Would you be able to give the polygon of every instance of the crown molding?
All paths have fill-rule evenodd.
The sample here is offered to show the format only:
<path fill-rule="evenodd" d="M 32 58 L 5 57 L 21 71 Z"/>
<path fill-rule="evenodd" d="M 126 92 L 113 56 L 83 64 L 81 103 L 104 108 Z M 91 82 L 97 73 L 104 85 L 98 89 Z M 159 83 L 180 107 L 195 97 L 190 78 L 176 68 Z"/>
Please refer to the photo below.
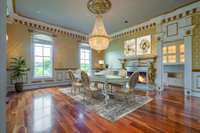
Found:
<path fill-rule="evenodd" d="M 172 11 L 159 16 L 151 19 L 150 20 L 135 26 L 127 28 L 118 32 L 112 33 L 110 36 L 111 40 L 113 40 L 126 37 L 127 36 L 133 35 L 135 33 L 147 30 L 150 28 L 154 28 L 159 25 L 166 24 L 173 21 L 184 18 L 184 17 L 191 16 L 195 14 L 200 13 L 200 1 L 187 5 L 176 9 Z M 8 0 L 8 5 L 10 15 L 7 18 L 7 23 L 17 23 L 25 25 L 31 28 L 35 28 L 36 29 L 54 33 L 55 34 L 63 34 L 67 36 L 77 40 L 81 42 L 88 42 L 88 39 L 89 35 L 71 30 L 58 26 L 46 23 L 36 20 L 18 15 L 14 10 L 14 5 L 13 0 Z"/>
<path fill-rule="evenodd" d="M 135 26 L 131 27 L 128 28 L 112 34 L 110 35 L 112 39 L 112 40 L 121 38 L 132 35 L 133 34 L 137 32 L 142 32 L 140 31 L 146 30 L 155 26 L 156 26 L 168 23 L 176 20 L 181 19 L 185 17 L 194 15 L 195 14 L 200 13 L 200 1 L 198 1 L 183 7 L 175 9 L 175 10 L 164 14 L 154 18 L 150 19 L 150 20 Z"/>
<path fill-rule="evenodd" d="M 16 24 L 20 24 L 25 25 L 31 29 L 35 29 L 43 31 L 50 32 L 54 34 L 62 34 L 74 39 L 81 42 L 86 42 L 88 40 L 88 36 L 89 35 L 85 34 L 71 30 L 61 27 L 50 24 L 43 22 L 35 20 L 25 17 L 19 15 L 15 13 L 10 14 L 7 18 L 7 23 L 14 24 L 12 23 Z"/>

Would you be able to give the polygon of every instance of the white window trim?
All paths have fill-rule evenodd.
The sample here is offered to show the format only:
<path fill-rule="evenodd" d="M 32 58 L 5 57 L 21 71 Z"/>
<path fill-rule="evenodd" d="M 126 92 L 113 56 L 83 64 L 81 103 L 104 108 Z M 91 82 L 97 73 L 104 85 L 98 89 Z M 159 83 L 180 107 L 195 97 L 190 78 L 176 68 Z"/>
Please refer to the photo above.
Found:
<path fill-rule="evenodd" d="M 79 63 L 79 69 L 81 69 L 81 64 L 80 60 L 81 60 L 80 56 L 80 52 L 81 48 L 84 48 L 90 50 L 90 54 L 89 58 L 90 62 L 90 72 L 88 73 L 91 73 L 93 69 L 92 66 L 93 68 L 93 57 L 92 59 L 93 55 L 92 57 L 93 53 L 93 50 L 90 48 L 89 43 L 87 47 L 86 43 L 80 43 L 79 47 L 78 51 L 79 50 L 78 54 L 79 53 L 78 59 Z M 83 45 L 84 44 L 86 45 Z"/>
<path fill-rule="evenodd" d="M 55 74 L 54 65 L 54 44 L 55 40 L 53 36 L 45 32 L 40 32 L 36 31 L 38 32 L 33 32 L 31 35 L 31 65 L 32 69 L 31 70 L 31 74 L 32 80 L 53 80 L 54 78 L 54 72 Z M 52 57 L 52 75 L 51 77 L 47 76 L 38 77 L 34 77 L 34 61 L 35 63 L 34 59 L 35 55 L 34 57 L 34 40 L 33 36 L 37 34 L 42 34 L 52 37 L 52 41 L 53 40 L 51 44 L 44 44 L 47 45 L 51 45 L 52 47 L 51 55 Z"/>

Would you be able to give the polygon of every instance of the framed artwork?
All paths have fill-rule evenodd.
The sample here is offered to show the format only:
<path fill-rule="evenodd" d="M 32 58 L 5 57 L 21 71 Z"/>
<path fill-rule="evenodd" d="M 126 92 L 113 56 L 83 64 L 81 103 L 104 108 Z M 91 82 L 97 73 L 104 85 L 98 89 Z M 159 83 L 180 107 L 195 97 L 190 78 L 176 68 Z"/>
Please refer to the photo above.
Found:
<path fill-rule="evenodd" d="M 134 39 L 130 40 L 125 41 L 124 48 L 124 55 L 127 56 L 132 56 L 136 55 L 136 40 Z"/>
<path fill-rule="evenodd" d="M 167 25 L 167 35 L 168 37 L 178 35 L 178 24 L 176 23 L 171 24 Z"/>
<path fill-rule="evenodd" d="M 137 38 L 137 55 L 140 55 L 151 54 L 151 35 L 146 35 L 148 36 L 142 36 L 144 37 Z"/>

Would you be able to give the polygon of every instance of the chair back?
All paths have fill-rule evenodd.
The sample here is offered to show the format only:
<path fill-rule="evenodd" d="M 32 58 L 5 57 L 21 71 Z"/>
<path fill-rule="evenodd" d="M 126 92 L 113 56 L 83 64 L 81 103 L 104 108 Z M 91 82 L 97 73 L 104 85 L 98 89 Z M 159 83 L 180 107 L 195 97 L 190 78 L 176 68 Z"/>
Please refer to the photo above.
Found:
<path fill-rule="evenodd" d="M 75 77 L 73 71 L 71 70 L 68 71 L 69 78 L 73 83 L 75 81 Z"/>
<path fill-rule="evenodd" d="M 128 83 L 129 89 L 132 89 L 130 90 L 134 89 L 138 81 L 139 73 L 140 72 L 134 72 L 130 77 Z"/>
<path fill-rule="evenodd" d="M 81 73 L 81 77 L 82 83 L 84 87 L 89 87 L 90 85 L 90 80 L 88 74 L 86 72 L 82 71 Z"/>

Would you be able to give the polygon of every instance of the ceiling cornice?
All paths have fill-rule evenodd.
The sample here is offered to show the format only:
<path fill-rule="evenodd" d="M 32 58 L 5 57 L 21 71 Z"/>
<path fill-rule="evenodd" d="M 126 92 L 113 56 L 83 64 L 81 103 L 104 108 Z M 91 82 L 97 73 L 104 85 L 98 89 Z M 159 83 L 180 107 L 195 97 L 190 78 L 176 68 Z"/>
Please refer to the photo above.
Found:
<path fill-rule="evenodd" d="M 109 36 L 113 39 L 111 40 L 116 39 L 131 35 L 136 32 L 139 32 L 143 30 L 146 30 L 153 27 L 157 26 L 157 25 L 166 23 L 171 22 L 175 20 L 180 19 L 184 17 L 192 15 L 200 12 L 200 1 L 197 2 L 190 3 L 189 5 L 188 5 L 178 8 L 172 11 L 159 16 L 152 19 L 143 23 L 136 25 L 132 27 L 127 28 L 118 32 L 113 33 Z M 18 15 L 15 10 L 15 0 L 8 0 L 8 6 L 10 14 L 10 15 L 8 18 L 8 22 L 13 21 L 11 22 L 23 24 L 33 28 L 38 28 L 36 29 L 44 30 L 50 32 L 52 32 L 56 34 L 60 33 L 81 41 L 87 42 L 88 40 L 88 34 L 83 33 L 71 30 L 63 27 L 45 23 L 45 22 L 40 21 L 25 17 Z"/>
<path fill-rule="evenodd" d="M 30 18 L 22 16 L 16 13 L 16 0 L 9 0 L 7 1 L 9 16 L 7 18 L 7 23 L 16 23 L 25 25 L 29 27 L 29 28 L 33 28 L 44 31 L 53 33 L 54 34 L 62 34 L 74 39 L 75 39 L 82 42 L 87 42 L 88 40 L 88 34 L 83 33 L 72 30 L 65 28 L 56 25 L 50 24 L 40 21 Z"/>
<path fill-rule="evenodd" d="M 62 34 L 74 39 L 78 40 L 79 41 L 84 42 L 88 40 L 88 36 L 89 35 L 85 34 L 71 30 L 57 26 L 50 24 L 49 24 L 39 21 L 24 17 L 18 15 L 14 13 L 13 14 L 7 17 L 7 22 L 10 23 L 22 24 L 27 26 L 27 27 L 36 29 L 44 31 L 53 33 L 54 34 Z"/>
<path fill-rule="evenodd" d="M 135 26 L 127 28 L 118 32 L 114 33 L 110 35 L 112 39 L 117 39 L 132 35 L 133 34 L 136 32 L 139 32 L 143 30 L 146 30 L 152 27 L 162 24 L 171 22 L 185 17 L 190 16 L 197 13 L 200 13 L 200 1 L 187 5 L 182 7 L 165 14 L 161 15 L 150 20 Z"/>

